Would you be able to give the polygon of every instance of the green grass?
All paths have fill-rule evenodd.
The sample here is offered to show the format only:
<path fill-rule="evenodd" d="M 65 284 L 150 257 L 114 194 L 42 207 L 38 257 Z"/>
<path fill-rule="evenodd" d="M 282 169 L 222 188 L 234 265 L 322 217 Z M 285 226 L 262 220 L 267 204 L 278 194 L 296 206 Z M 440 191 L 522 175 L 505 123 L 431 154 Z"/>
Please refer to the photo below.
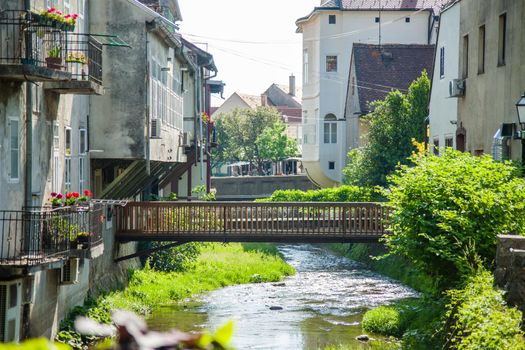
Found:
<path fill-rule="evenodd" d="M 399 309 L 392 306 L 380 306 L 366 312 L 362 320 L 362 326 L 365 331 L 385 335 L 399 336 L 402 335 L 402 320 Z"/>
<path fill-rule="evenodd" d="M 84 306 L 74 308 L 70 315 L 62 324 L 57 339 L 78 348 L 88 339 L 82 339 L 73 329 L 73 319 L 79 315 L 86 315 L 105 324 L 110 322 L 109 311 L 115 309 L 123 309 L 130 310 L 143 315 L 150 313 L 154 308 L 183 300 L 193 295 L 236 284 L 279 281 L 290 275 L 294 275 L 296 270 L 279 257 L 277 249 L 266 245 L 251 245 L 247 247 L 240 244 L 228 244 L 212 243 L 203 247 L 193 269 L 183 272 L 159 272 L 146 268 L 132 272 L 127 289 L 120 291 L 113 291 L 94 300 L 88 300 Z"/>

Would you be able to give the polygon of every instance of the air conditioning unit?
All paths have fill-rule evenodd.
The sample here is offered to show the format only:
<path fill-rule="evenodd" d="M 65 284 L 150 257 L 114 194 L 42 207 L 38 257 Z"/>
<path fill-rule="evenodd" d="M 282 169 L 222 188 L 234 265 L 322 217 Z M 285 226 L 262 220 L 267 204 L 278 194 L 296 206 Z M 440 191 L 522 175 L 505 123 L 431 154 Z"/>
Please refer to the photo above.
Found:
<path fill-rule="evenodd" d="M 152 118 L 150 128 L 151 126 L 150 138 L 161 138 L 162 119 L 153 119 Z"/>
<path fill-rule="evenodd" d="M 191 134 L 188 132 L 184 132 L 182 135 L 182 139 L 181 146 L 186 147 L 190 147 L 191 145 Z"/>
<path fill-rule="evenodd" d="M 22 280 L 17 280 L 15 281 L 4 281 L 0 282 L 0 341 L 5 342 L 18 342 L 20 338 L 21 310 L 22 288 Z"/>
<path fill-rule="evenodd" d="M 449 82 L 449 96 L 452 97 L 459 97 L 464 96 L 465 90 L 465 81 L 462 79 L 454 79 Z"/>
<path fill-rule="evenodd" d="M 77 258 L 70 258 L 69 260 L 65 262 L 64 266 L 61 269 L 61 275 L 60 284 L 66 285 L 70 284 L 74 284 L 78 283 L 79 271 L 79 259 Z"/>

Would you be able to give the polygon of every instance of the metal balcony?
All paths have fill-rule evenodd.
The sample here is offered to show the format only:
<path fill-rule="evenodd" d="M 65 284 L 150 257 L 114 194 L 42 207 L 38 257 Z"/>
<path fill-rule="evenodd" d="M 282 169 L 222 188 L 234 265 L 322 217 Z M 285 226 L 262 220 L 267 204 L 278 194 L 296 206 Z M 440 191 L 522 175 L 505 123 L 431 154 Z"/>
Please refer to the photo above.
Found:
<path fill-rule="evenodd" d="M 71 257 L 90 257 L 89 251 L 103 244 L 102 234 L 105 217 L 105 206 L 97 203 L 91 203 L 90 205 L 77 208 L 66 207 L 55 209 L 28 209 L 20 211 L 0 211 L 0 268 L 4 270 L 10 268 L 37 268 L 43 265 L 59 265 Z"/>

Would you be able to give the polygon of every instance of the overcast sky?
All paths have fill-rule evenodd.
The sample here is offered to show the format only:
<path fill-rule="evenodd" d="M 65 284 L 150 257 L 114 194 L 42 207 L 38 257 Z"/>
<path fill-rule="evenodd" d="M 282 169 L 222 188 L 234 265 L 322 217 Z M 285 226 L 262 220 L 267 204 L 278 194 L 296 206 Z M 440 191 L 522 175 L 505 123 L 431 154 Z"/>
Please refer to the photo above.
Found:
<path fill-rule="evenodd" d="M 258 95 L 273 83 L 288 84 L 288 77 L 292 72 L 296 77 L 296 85 L 301 86 L 301 67 L 302 35 L 296 33 L 295 20 L 310 13 L 314 7 L 319 4 L 320 0 L 179 0 L 183 20 L 180 24 L 180 31 L 189 41 L 206 43 L 209 52 L 213 55 L 219 71 L 217 78 L 226 83 L 224 98 L 229 97 L 234 91 Z M 223 100 L 212 97 L 212 106 L 219 106 Z M 204 44 L 199 46 L 206 48 Z"/>

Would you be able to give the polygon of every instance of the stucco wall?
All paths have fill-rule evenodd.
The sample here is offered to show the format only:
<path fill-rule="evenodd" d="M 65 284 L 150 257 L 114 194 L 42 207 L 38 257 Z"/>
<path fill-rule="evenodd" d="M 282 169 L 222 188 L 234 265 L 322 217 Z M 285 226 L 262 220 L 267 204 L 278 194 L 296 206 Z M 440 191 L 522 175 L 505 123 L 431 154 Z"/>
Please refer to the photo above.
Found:
<path fill-rule="evenodd" d="M 490 153 L 494 135 L 503 122 L 517 123 L 517 116 L 515 103 L 525 90 L 525 42 L 522 37 L 525 32 L 525 3 L 521 1 L 511 1 L 503 0 L 483 1 L 465 0 L 460 3 L 461 18 L 460 23 L 460 35 L 469 34 L 468 78 L 466 80 L 466 92 L 465 97 L 459 99 L 459 106 L 458 123 L 462 123 L 466 130 L 466 150 L 473 153 Z M 506 60 L 505 65 L 498 65 L 498 39 L 499 17 L 502 13 L 506 13 L 507 19 L 507 31 Z M 486 31 L 485 72 L 478 75 L 478 34 L 480 25 L 485 25 Z M 512 159 L 521 159 L 521 145 L 519 140 L 511 140 L 510 151 Z M 463 49 L 460 47 L 460 57 L 463 57 Z"/>
<path fill-rule="evenodd" d="M 460 5 L 457 4 L 441 14 L 439 34 L 435 55 L 431 92 L 431 97 L 429 106 L 430 124 L 430 144 L 437 138 L 440 147 L 445 147 L 445 138 L 452 138 L 455 147 L 455 134 L 457 119 L 458 98 L 449 97 L 449 82 L 453 79 L 461 78 L 459 70 L 460 63 L 459 54 L 459 47 L 462 42 L 460 35 L 459 23 L 460 17 Z M 440 52 L 441 48 L 445 48 L 445 57 L 444 76 L 440 77 Z"/>

